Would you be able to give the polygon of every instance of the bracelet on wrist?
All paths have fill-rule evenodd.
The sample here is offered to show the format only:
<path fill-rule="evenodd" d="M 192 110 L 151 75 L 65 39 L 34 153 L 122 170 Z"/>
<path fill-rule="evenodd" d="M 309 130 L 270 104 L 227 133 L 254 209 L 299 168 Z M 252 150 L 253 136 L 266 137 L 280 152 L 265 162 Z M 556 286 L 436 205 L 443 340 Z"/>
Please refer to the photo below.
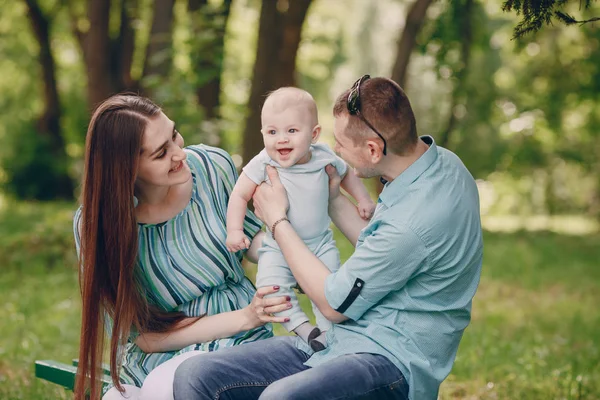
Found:
<path fill-rule="evenodd" d="M 270 230 L 271 230 L 271 234 L 273 239 L 275 239 L 275 229 L 278 224 L 284 221 L 288 221 L 289 223 L 289 219 L 286 217 L 284 217 L 274 222 Z"/>

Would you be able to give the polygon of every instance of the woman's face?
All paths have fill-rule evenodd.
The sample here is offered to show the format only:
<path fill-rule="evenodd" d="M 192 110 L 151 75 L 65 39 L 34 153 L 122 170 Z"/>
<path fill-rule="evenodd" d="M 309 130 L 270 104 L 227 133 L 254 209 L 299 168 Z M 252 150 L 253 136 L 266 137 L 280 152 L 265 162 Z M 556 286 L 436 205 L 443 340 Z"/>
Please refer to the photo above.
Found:
<path fill-rule="evenodd" d="M 166 187 L 186 183 L 191 177 L 191 173 L 189 167 L 185 161 L 186 155 L 182 148 L 184 144 L 183 138 L 175 128 L 175 124 L 161 111 L 159 115 L 151 119 L 147 126 L 143 136 L 139 165 L 136 181 L 136 185 L 137 189 L 142 191 L 156 187 Z"/>

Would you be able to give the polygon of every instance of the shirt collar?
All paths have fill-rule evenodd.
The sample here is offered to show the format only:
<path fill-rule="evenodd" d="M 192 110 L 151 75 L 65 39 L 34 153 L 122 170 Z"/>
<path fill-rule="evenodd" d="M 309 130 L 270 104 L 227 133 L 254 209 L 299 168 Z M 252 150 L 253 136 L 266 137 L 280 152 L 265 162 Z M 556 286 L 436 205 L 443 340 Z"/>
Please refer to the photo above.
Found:
<path fill-rule="evenodd" d="M 379 197 L 378 202 L 384 203 L 388 208 L 395 204 L 401 196 L 405 188 L 407 187 L 415 181 L 437 160 L 438 152 L 436 144 L 432 136 L 421 136 L 420 139 L 429 146 L 429 149 L 404 171 L 392 181 L 385 183 L 384 188 Z"/>

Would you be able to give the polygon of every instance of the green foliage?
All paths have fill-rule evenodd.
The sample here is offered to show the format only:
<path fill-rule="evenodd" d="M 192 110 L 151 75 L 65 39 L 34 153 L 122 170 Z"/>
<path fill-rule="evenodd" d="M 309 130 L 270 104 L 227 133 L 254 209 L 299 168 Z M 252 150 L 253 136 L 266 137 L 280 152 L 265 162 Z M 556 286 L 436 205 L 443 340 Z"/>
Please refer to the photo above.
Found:
<path fill-rule="evenodd" d="M 76 269 L 77 261 L 74 251 L 72 224 L 75 206 L 73 203 L 57 203 L 19 202 L 1 197 L 0 202 L 0 220 L 2 224 L 0 228 L 0 235 L 2 242 L 0 249 L 0 265 L 7 266 L 20 271 L 27 271 L 35 265 L 50 269 L 62 269 L 66 267 Z"/>
<path fill-rule="evenodd" d="M 303 27 L 303 35 L 299 50 L 298 70 L 299 74 L 298 85 L 310 92 L 316 100 L 327 99 L 327 101 L 323 102 L 324 106 L 330 109 L 329 94 L 331 82 L 338 69 L 348 61 L 348 57 L 344 51 L 344 44 L 343 26 L 338 17 L 340 10 L 334 6 L 316 2 L 309 9 L 310 14 Z M 368 39 L 368 34 L 363 34 L 363 40 Z M 375 7 L 370 5 L 371 11 Z M 364 56 L 363 60 L 369 58 Z"/>
<path fill-rule="evenodd" d="M 47 399 L 70 398 L 64 390 L 54 385 L 42 383 L 35 379 L 32 364 L 35 359 L 54 358 L 69 362 L 71 358 L 76 357 L 79 334 L 80 309 L 75 251 L 71 226 L 75 205 L 71 203 L 59 203 L 15 202 L 0 196 L 0 291 L 4 294 L 0 307 L 2 339 L 0 343 L 0 399 Z"/>
<path fill-rule="evenodd" d="M 419 129 L 439 139 L 439 133 L 445 129 L 450 113 L 454 113 L 457 122 L 447 146 L 458 154 L 476 178 L 487 179 L 497 185 L 497 210 L 513 212 L 517 209 L 539 214 L 587 212 L 591 215 L 599 215 L 597 200 L 600 187 L 598 164 L 600 149 L 597 145 L 600 93 L 598 75 L 600 36 L 591 24 L 580 27 L 548 27 L 531 38 L 510 40 L 514 22 L 493 3 L 478 2 L 473 9 L 473 39 L 468 70 L 461 84 L 457 76 L 463 61 L 460 55 L 460 33 L 463 27 L 457 23 L 461 2 L 433 4 L 434 17 L 425 25 L 419 39 L 421 53 L 413 55 L 408 93 L 416 109 Z M 450 110 L 449 103 L 456 90 L 465 102 Z M 518 194 L 517 204 L 509 207 L 502 203 L 504 197 Z"/>
<path fill-rule="evenodd" d="M 537 32 L 545 25 L 551 25 L 553 17 L 567 25 L 579 23 L 581 24 L 598 20 L 598 18 L 592 18 L 588 20 L 580 21 L 571 15 L 559 10 L 564 7 L 570 0 L 554 0 L 550 1 L 530 0 L 505 0 L 501 9 L 506 12 L 516 11 L 517 15 L 522 15 L 522 19 L 514 29 L 513 38 L 519 38 L 531 33 Z M 582 5 L 586 9 L 590 8 L 592 0 L 586 0 L 584 1 L 578 1 L 580 9 Z"/>
<path fill-rule="evenodd" d="M 498 169 L 499 160 L 508 150 L 507 144 L 498 133 L 497 108 L 494 103 L 501 95 L 498 87 L 489 80 L 505 62 L 499 53 L 489 47 L 493 34 L 505 28 L 509 22 L 497 18 L 486 10 L 481 3 L 477 2 L 470 6 L 470 17 L 465 16 L 466 1 L 438 4 L 440 16 L 427 22 L 422 31 L 418 41 L 421 57 L 426 60 L 434 59 L 432 71 L 435 75 L 436 84 L 430 85 L 433 98 L 437 100 L 426 104 L 431 110 L 424 113 L 426 118 L 421 118 L 421 132 L 431 132 L 436 139 L 440 139 L 439 132 L 445 131 L 452 112 L 455 116 L 457 122 L 446 146 L 457 153 L 465 162 L 471 172 L 477 177 L 483 178 Z M 465 62 L 461 56 L 463 43 L 466 38 L 463 30 L 467 28 L 459 21 L 464 21 L 471 24 L 469 37 L 471 41 L 469 52 L 469 63 L 465 70 Z M 449 102 L 457 90 L 460 102 L 453 109 L 449 109 Z M 417 91 L 413 92 L 409 85 L 409 96 L 419 96 Z M 440 95 L 446 98 L 440 101 Z"/>
<path fill-rule="evenodd" d="M 6 181 L 2 188 L 6 193 L 14 195 L 21 199 L 51 200 L 61 196 L 56 192 L 58 182 L 64 179 L 69 179 L 67 160 L 58 160 L 53 156 L 48 138 L 39 134 L 32 123 L 20 127 L 20 135 L 9 135 L 4 141 L 8 151 L 2 156 Z"/>
<path fill-rule="evenodd" d="M 204 119 L 201 111 L 198 106 L 193 87 L 183 80 L 179 72 L 174 71 L 169 78 L 152 84 L 153 90 L 153 94 L 152 98 L 164 111 L 172 120 L 176 121 L 178 129 L 184 138 L 186 144 L 195 144 L 203 142 L 210 145 L 218 145 L 219 139 L 210 136 L 208 131 L 205 132 L 203 123 Z"/>
<path fill-rule="evenodd" d="M 532 399 L 593 399 L 599 397 L 600 349 L 594 337 L 600 333 L 600 318 L 594 305 L 600 300 L 598 293 L 599 271 L 594 266 L 599 236 L 571 237 L 554 234 L 517 232 L 513 234 L 486 234 L 484 238 L 485 247 L 483 276 L 473 306 L 473 320 L 465 333 L 452 374 L 443 387 L 444 398 L 460 398 L 473 396 L 482 399 L 505 398 Z"/>
<path fill-rule="evenodd" d="M 541 207 L 532 207 L 531 196 L 522 192 L 519 208 L 547 212 L 582 212 L 600 216 L 600 173 L 598 139 L 600 128 L 600 50 L 600 35 L 592 24 L 574 27 L 549 26 L 526 38 L 510 40 L 518 20 L 513 11 L 525 8 L 534 14 L 537 2 L 527 1 L 494 3 L 474 0 L 467 20 L 465 9 L 471 0 L 432 3 L 418 41 L 417 51 L 412 55 L 406 89 L 415 108 L 420 134 L 431 134 L 439 141 L 453 114 L 456 123 L 446 146 L 458 154 L 476 178 L 497 182 L 500 175 L 504 191 L 521 194 L 521 180 L 545 193 Z M 76 180 L 80 172 L 89 108 L 86 98 L 86 73 L 78 43 L 71 32 L 69 11 L 81 16 L 78 22 L 85 29 L 85 1 L 73 1 L 73 10 L 54 0 L 39 0 L 45 12 L 53 17 L 52 41 L 63 111 L 62 128 L 68 159 L 47 167 L 45 146 L 34 132 L 34 122 L 42 110 L 42 95 L 36 45 L 26 15 L 24 2 L 4 2 L 0 22 L 0 135 L 0 182 L 12 186 L 12 194 L 48 193 L 40 169 L 55 174 L 66 170 Z M 148 78 L 143 82 L 172 119 L 176 121 L 188 144 L 202 142 L 221 146 L 234 153 L 239 152 L 254 60 L 260 1 L 234 1 L 226 31 L 224 55 L 202 50 L 214 39 L 212 29 L 200 35 L 191 35 L 192 16 L 188 13 L 186 2 L 176 2 L 173 38 L 174 65 L 167 79 Z M 394 60 L 397 41 L 410 3 L 391 0 L 368 2 L 357 0 L 314 0 L 304 24 L 297 60 L 298 84 L 312 93 L 319 105 L 323 141 L 332 143 L 332 101 L 361 74 L 388 75 Z M 219 121 L 206 121 L 197 102 L 195 88 L 213 75 L 213 69 L 196 67 L 198 62 L 222 58 L 224 63 Z M 130 10 L 134 19 L 136 46 L 132 73 L 134 79 L 140 78 L 152 12 L 152 1 L 145 0 Z M 463 58 L 466 20 L 472 22 L 468 66 Z M 579 2 L 563 1 L 560 10 L 572 14 Z M 590 18 L 592 1 L 582 2 L 581 18 Z M 118 32 L 118 17 L 111 21 L 111 33 Z M 15 167 L 25 168 L 12 183 Z M 512 7 L 512 13 L 502 11 L 501 3 Z M 221 1 L 210 1 L 208 7 L 219 7 Z M 33 178 L 43 180 L 36 189 Z M 44 165 L 27 165 L 30 159 Z"/>
<path fill-rule="evenodd" d="M 55 197 L 56 182 L 60 182 L 75 176 L 71 158 L 57 160 L 51 156 L 47 138 L 37 131 L 36 122 L 43 109 L 42 99 L 41 70 L 37 58 L 38 49 L 31 30 L 26 14 L 25 2 L 15 2 L 8 5 L 2 5 L 3 11 L 0 15 L 0 89 L 3 93 L 0 103 L 0 184 L 5 192 L 24 198 L 50 199 Z M 68 24 L 61 24 L 64 16 L 60 7 L 54 2 L 41 2 L 44 11 L 56 18 L 57 23 L 53 24 L 53 50 L 57 59 L 59 87 L 62 93 L 63 107 L 62 129 L 67 153 L 74 157 L 80 157 L 83 152 L 76 148 L 82 145 L 89 116 L 86 103 L 82 101 L 85 82 L 82 67 L 77 61 L 75 44 L 70 32 Z"/>

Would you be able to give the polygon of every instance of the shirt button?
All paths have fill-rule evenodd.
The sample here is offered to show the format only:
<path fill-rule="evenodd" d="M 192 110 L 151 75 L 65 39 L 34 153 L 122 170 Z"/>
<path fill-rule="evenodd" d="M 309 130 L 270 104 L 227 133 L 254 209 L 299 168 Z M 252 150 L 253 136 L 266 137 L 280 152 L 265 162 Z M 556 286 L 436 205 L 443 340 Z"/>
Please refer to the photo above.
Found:
<path fill-rule="evenodd" d="M 359 281 L 356 285 L 357 287 L 361 287 L 362 285 Z"/>

